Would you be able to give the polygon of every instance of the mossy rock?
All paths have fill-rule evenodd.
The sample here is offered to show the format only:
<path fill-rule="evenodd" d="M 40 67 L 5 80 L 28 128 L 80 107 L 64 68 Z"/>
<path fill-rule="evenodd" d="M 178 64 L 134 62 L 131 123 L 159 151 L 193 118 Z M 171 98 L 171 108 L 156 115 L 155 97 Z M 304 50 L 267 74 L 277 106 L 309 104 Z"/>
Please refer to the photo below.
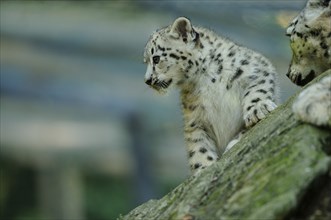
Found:
<path fill-rule="evenodd" d="M 188 220 L 193 219 L 292 219 L 331 219 L 331 129 L 318 127 L 298 121 L 292 113 L 292 104 L 296 94 L 284 104 L 280 106 L 267 117 L 247 132 L 241 141 L 221 158 L 217 163 L 203 171 L 200 175 L 188 179 L 167 195 L 159 200 L 152 200 L 136 208 L 126 215 L 119 219 L 180 219 Z M 331 75 L 331 69 L 315 79 L 312 83 L 327 75 Z"/>

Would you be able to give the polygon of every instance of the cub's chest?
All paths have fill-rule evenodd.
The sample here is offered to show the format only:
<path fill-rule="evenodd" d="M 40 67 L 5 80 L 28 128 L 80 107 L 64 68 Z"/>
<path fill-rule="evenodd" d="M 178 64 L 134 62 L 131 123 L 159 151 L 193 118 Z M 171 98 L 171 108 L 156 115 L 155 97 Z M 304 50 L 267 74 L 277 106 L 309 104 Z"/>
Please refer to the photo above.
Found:
<path fill-rule="evenodd" d="M 232 117 L 238 114 L 238 110 L 241 114 L 241 108 L 242 110 L 241 103 L 241 92 L 239 88 L 234 88 L 227 90 L 225 85 L 216 86 L 206 87 L 206 89 L 202 91 L 201 96 L 201 101 L 210 119 L 215 119 L 221 117 L 223 118 Z"/>

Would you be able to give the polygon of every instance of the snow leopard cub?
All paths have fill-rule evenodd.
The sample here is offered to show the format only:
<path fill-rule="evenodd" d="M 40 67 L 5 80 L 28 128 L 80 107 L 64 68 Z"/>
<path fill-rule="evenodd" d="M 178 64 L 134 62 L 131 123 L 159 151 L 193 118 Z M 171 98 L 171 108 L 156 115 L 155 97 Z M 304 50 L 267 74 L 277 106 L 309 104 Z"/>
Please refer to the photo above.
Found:
<path fill-rule="evenodd" d="M 276 108 L 275 104 L 277 85 L 275 77 L 276 73 L 271 63 L 264 57 L 258 53 L 234 43 L 229 40 L 218 35 L 210 30 L 204 28 L 193 26 L 187 18 L 179 17 L 169 26 L 159 30 L 152 34 L 145 48 L 144 55 L 144 61 L 147 65 L 147 71 L 145 75 L 145 83 L 160 93 L 164 93 L 172 86 L 179 87 L 185 126 L 184 132 L 190 167 L 194 174 L 215 162 L 224 152 L 228 144 L 237 135 L 244 129 L 252 126 L 265 117 L 270 112 Z"/>

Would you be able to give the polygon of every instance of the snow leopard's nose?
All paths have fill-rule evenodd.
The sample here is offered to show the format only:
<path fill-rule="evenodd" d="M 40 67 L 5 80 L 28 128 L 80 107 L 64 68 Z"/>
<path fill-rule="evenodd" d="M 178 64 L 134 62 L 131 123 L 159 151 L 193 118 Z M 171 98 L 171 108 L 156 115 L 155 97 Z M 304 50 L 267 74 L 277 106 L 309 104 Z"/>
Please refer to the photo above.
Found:
<path fill-rule="evenodd" d="M 145 82 L 147 85 L 151 85 L 152 83 L 152 78 L 148 78 L 150 79 L 145 80 Z"/>

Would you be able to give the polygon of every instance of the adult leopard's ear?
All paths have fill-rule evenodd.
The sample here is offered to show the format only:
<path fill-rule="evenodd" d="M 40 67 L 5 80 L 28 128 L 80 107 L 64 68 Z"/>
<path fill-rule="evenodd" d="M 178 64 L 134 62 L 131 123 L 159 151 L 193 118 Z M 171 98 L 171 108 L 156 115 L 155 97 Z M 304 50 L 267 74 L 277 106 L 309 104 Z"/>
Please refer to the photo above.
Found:
<path fill-rule="evenodd" d="M 323 7 L 328 7 L 331 5 L 329 5 L 331 1 L 329 0 L 319 0 L 320 5 Z"/>
<path fill-rule="evenodd" d="M 179 39 L 177 38 L 182 38 L 184 42 L 187 42 L 189 36 L 190 37 L 194 37 L 193 34 L 194 31 L 193 30 L 190 20 L 184 17 L 178 17 L 171 26 L 170 35 L 174 38 Z"/>
<path fill-rule="evenodd" d="M 318 7 L 322 7 L 327 8 L 325 7 L 330 7 L 330 5 L 331 1 L 329 0 L 308 0 L 306 6 L 307 7 L 317 8 Z"/>

